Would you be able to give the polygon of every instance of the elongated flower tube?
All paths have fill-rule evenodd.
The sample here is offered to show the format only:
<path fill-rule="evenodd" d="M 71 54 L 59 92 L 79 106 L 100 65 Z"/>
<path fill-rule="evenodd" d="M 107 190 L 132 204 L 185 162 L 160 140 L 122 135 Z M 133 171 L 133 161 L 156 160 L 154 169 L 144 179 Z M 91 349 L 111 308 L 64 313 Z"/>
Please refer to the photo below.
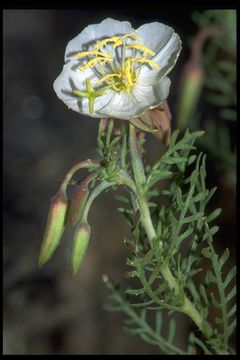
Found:
<path fill-rule="evenodd" d="M 78 271 L 86 251 L 89 242 L 90 236 L 90 227 L 88 223 L 86 222 L 81 222 L 81 223 L 77 225 L 76 229 L 74 234 L 72 251 L 71 258 L 71 275 L 74 276 L 76 275 Z"/>
<path fill-rule="evenodd" d="M 157 107 L 160 103 L 168 97 L 170 80 L 167 75 L 175 65 L 181 49 L 181 40 L 171 27 L 155 22 L 143 25 L 134 30 L 128 21 L 119 21 L 109 18 L 100 23 L 88 26 L 67 45 L 65 55 L 65 63 L 62 72 L 54 82 L 54 88 L 58 96 L 68 107 L 77 112 L 96 118 L 115 118 L 129 120 L 140 116 L 147 110 Z"/>
<path fill-rule="evenodd" d="M 52 256 L 60 242 L 64 229 L 65 218 L 67 210 L 68 200 L 65 192 L 61 188 L 56 195 L 52 199 L 50 204 L 46 227 L 40 251 L 39 260 L 39 265 L 40 267 L 48 261 Z"/>

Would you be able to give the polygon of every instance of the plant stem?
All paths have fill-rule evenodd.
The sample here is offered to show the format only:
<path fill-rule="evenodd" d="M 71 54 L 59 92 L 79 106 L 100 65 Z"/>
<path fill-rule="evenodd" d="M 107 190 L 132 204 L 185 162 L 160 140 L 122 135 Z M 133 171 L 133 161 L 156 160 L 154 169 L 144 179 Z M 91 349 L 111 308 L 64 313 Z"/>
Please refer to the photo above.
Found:
<path fill-rule="evenodd" d="M 93 202 L 98 195 L 104 190 L 113 185 L 112 184 L 112 183 L 105 181 L 104 181 L 98 185 L 91 193 L 85 205 L 84 210 L 82 216 L 82 220 L 83 222 L 87 222 L 87 218 L 89 210 Z"/>
<path fill-rule="evenodd" d="M 143 194 L 138 192 L 137 197 L 140 209 L 141 217 L 141 221 L 144 227 L 148 238 L 150 243 L 150 245 L 155 237 L 156 239 L 156 232 L 153 225 L 151 217 L 149 208 L 146 200 Z"/>
<path fill-rule="evenodd" d="M 140 219 L 145 230 L 150 243 L 157 237 L 152 221 L 148 204 L 143 193 L 141 180 L 145 177 L 142 161 L 139 153 L 137 150 L 137 145 L 136 132 L 134 127 L 130 123 L 129 128 L 129 146 L 132 159 L 132 163 L 134 176 L 136 184 L 136 193 L 140 209 Z M 211 327 L 208 323 L 205 327 L 206 322 L 198 311 L 194 305 L 187 297 L 177 281 L 174 277 L 167 263 L 163 263 L 160 271 L 163 277 L 167 281 L 169 288 L 174 290 L 176 295 L 183 295 L 183 305 L 179 307 L 179 311 L 186 313 L 193 321 L 204 334 L 209 339 L 209 331 Z"/>
<path fill-rule="evenodd" d="M 187 314 L 194 322 L 203 333 L 208 337 L 203 326 L 205 321 L 192 302 L 188 298 L 184 293 L 183 298 L 184 299 L 183 304 L 179 309 L 181 311 Z M 154 228 L 152 222 L 148 206 L 146 201 L 142 210 L 142 215 L 143 213 L 145 218 L 141 217 L 141 220 L 146 232 L 149 239 L 151 241 L 156 237 L 156 233 Z M 163 277 L 168 283 L 170 289 L 174 289 L 176 295 L 180 295 L 183 291 L 171 272 L 168 265 L 164 262 L 160 270 Z M 144 202 L 143 199 L 139 203 L 141 208 Z M 148 207 L 148 213 L 146 210 Z"/>
<path fill-rule="evenodd" d="M 62 183 L 60 188 L 62 191 L 66 191 L 66 189 L 71 179 L 75 172 L 81 169 L 97 168 L 101 166 L 100 165 L 99 161 L 94 161 L 90 159 L 86 159 L 88 160 L 82 161 L 76 164 L 69 170 L 64 179 Z"/>

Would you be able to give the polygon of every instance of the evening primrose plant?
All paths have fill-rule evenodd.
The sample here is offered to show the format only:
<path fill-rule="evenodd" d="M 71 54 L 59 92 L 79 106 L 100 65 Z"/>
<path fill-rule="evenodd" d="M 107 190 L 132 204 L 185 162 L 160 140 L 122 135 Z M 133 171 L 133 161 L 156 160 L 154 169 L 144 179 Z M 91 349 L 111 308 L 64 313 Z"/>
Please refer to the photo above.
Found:
<path fill-rule="evenodd" d="M 108 18 L 100 23 L 88 26 L 67 45 L 63 70 L 54 83 L 54 88 L 59 98 L 71 109 L 79 113 L 100 119 L 97 140 L 98 158 L 81 161 L 72 167 L 66 175 L 59 190 L 51 202 L 46 229 L 39 257 L 39 266 L 44 265 L 52 256 L 60 243 L 64 229 L 69 226 L 75 228 L 71 256 L 71 275 L 76 275 L 86 252 L 91 234 L 88 215 L 94 201 L 102 192 L 123 187 L 125 195 L 116 195 L 120 203 L 119 211 L 125 216 L 132 236 L 123 242 L 130 250 L 125 277 L 129 279 L 129 285 L 124 294 L 119 284 L 109 280 L 107 275 L 102 276 L 112 302 L 106 306 L 110 310 L 124 312 L 127 316 L 125 329 L 132 334 L 138 335 L 145 341 L 160 348 L 161 352 L 168 354 L 234 354 L 229 341 L 237 323 L 235 319 L 236 306 L 233 301 L 235 296 L 235 268 L 228 269 L 227 274 L 223 269 L 229 257 L 229 250 L 225 250 L 221 256 L 216 254 L 213 244 L 213 237 L 219 227 L 210 225 L 221 212 L 219 208 L 208 214 L 206 207 L 216 189 L 207 190 L 205 182 L 206 176 L 206 155 L 197 153 L 194 143 L 203 134 L 202 130 L 191 134 L 187 129 L 181 139 L 176 129 L 171 136 L 171 114 L 166 100 L 169 92 L 170 80 L 167 76 L 177 61 L 181 48 L 181 40 L 171 27 L 155 22 L 133 29 L 129 22 L 115 20 Z M 146 133 L 150 133 L 161 141 L 164 147 L 161 158 L 152 166 L 145 161 L 145 150 Z M 174 343 L 181 326 L 173 317 L 174 312 L 180 312 L 193 321 L 192 332 L 188 333 L 187 348 L 180 348 Z M 87 169 L 89 173 L 81 182 L 72 181 L 74 174 L 80 169 Z M 75 188 L 72 199 L 66 194 L 69 184 Z M 201 284 L 197 279 L 201 271 Z M 154 325 L 151 321 L 154 313 Z M 162 318 L 167 311 L 167 317 Z"/>

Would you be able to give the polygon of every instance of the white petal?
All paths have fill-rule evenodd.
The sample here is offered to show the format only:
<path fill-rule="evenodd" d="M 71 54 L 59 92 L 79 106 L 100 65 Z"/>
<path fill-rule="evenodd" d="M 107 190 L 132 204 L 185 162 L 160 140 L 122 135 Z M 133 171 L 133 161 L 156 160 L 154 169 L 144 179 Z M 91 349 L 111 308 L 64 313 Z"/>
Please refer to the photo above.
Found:
<path fill-rule="evenodd" d="M 124 92 L 125 91 L 119 92 L 117 92 L 110 90 L 113 96 L 111 100 L 108 105 L 107 105 L 98 111 L 98 114 L 101 115 L 100 117 L 116 118 L 121 119 L 125 119 L 127 120 L 133 117 L 134 115 L 135 114 L 139 112 L 139 109 L 138 104 L 134 96 L 130 93 Z"/>
<path fill-rule="evenodd" d="M 109 18 L 107 18 L 100 23 L 87 26 L 83 31 L 68 43 L 65 54 L 65 61 L 73 59 L 73 55 L 80 51 L 82 51 L 86 48 L 105 38 L 110 38 L 110 37 L 132 33 L 135 33 L 135 30 L 132 28 L 130 23 L 126 21 L 120 21 Z"/>
<path fill-rule="evenodd" d="M 158 106 L 161 102 L 167 98 L 169 91 L 170 83 L 170 79 L 166 77 L 157 82 L 154 86 L 145 86 L 138 83 L 136 85 L 131 93 L 121 92 L 117 93 L 112 91 L 113 96 L 110 101 L 105 107 L 101 108 L 98 112 L 102 117 L 110 117 L 128 120 L 132 118 L 140 116 L 142 114 L 149 108 Z"/>
<path fill-rule="evenodd" d="M 78 64 L 76 61 L 72 61 L 64 65 L 62 72 L 54 82 L 53 86 L 56 93 L 59 98 L 70 108 L 75 111 L 80 113 L 89 115 L 93 117 L 101 117 L 95 112 L 107 104 L 111 101 L 111 97 L 109 92 L 101 96 L 96 98 L 94 104 L 94 112 L 92 113 L 89 112 L 89 102 L 87 98 L 82 98 L 75 95 L 71 92 L 75 89 L 82 91 L 86 91 L 86 84 L 85 82 L 86 78 L 90 78 L 91 83 L 94 88 L 98 79 L 92 71 L 93 70 L 87 69 L 84 71 L 80 71 L 78 68 Z"/>
<path fill-rule="evenodd" d="M 165 77 L 156 82 L 153 88 L 154 90 L 155 95 L 158 100 L 153 104 L 150 106 L 152 107 L 157 105 L 164 100 L 166 100 L 169 94 L 169 92 L 171 81 L 168 77 Z"/>
<path fill-rule="evenodd" d="M 140 70 L 139 75 L 139 81 L 145 84 L 150 84 L 154 82 L 157 77 L 161 78 L 167 75 L 171 70 L 174 66 L 181 50 L 181 41 L 179 36 L 174 32 L 168 41 L 161 49 L 152 59 L 154 61 L 159 65 L 160 69 L 159 71 L 154 67 L 147 65 L 143 65 Z"/>
<path fill-rule="evenodd" d="M 155 79 L 155 81 L 154 85 L 149 86 L 143 85 L 138 82 L 135 87 L 133 91 L 133 94 L 137 100 L 137 101 L 140 105 L 142 112 L 148 108 L 158 106 L 163 100 L 167 99 L 171 82 L 169 78 L 165 77 L 157 81 Z"/>
<path fill-rule="evenodd" d="M 155 22 L 151 23 L 140 26 L 136 31 L 141 36 L 142 42 L 142 43 L 150 49 L 157 53 L 162 49 L 169 40 L 173 34 L 174 30 L 170 27 L 161 23 Z"/>

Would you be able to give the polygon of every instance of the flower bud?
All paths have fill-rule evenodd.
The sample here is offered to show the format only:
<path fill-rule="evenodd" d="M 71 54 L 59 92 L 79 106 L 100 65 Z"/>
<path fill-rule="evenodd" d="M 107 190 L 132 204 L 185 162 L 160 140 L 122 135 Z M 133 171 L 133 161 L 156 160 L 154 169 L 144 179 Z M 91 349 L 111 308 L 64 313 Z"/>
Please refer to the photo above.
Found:
<path fill-rule="evenodd" d="M 158 132 L 154 133 L 154 136 L 161 140 L 163 144 L 168 145 L 171 134 L 171 123 L 172 117 L 167 101 L 163 101 L 160 106 L 149 111 L 149 112 L 151 116 L 151 120 L 152 122 L 158 130 Z"/>
<path fill-rule="evenodd" d="M 60 190 L 52 199 L 50 204 L 46 227 L 40 251 L 39 260 L 39 265 L 40 267 L 48 261 L 52 256 L 60 242 L 63 233 L 66 214 L 68 202 L 67 197 L 65 191 Z"/>
<path fill-rule="evenodd" d="M 79 268 L 86 251 L 89 242 L 90 236 L 90 227 L 88 223 L 87 222 L 83 222 L 78 225 L 77 225 L 74 236 L 73 240 L 73 244 L 71 258 L 71 275 L 74 276 L 77 274 Z"/>
<path fill-rule="evenodd" d="M 69 216 L 69 220 L 71 225 L 76 226 L 79 221 L 80 221 L 86 202 L 89 195 L 88 186 L 90 182 L 96 175 L 96 173 L 92 173 L 84 179 L 84 180 L 80 185 L 76 187 L 71 204 Z"/>
<path fill-rule="evenodd" d="M 141 114 L 140 120 L 142 121 L 146 124 L 152 129 L 153 135 L 157 137 L 159 139 L 166 145 L 168 145 L 169 140 L 171 133 L 171 121 L 172 117 L 167 101 L 163 101 L 158 107 L 151 109 L 147 111 L 142 115 Z"/>
<path fill-rule="evenodd" d="M 201 94 L 203 82 L 203 71 L 202 66 L 195 62 L 190 61 L 186 66 L 183 72 L 180 82 L 180 91 L 178 107 L 178 127 L 182 129 L 186 128 L 193 115 L 199 100 Z"/>

